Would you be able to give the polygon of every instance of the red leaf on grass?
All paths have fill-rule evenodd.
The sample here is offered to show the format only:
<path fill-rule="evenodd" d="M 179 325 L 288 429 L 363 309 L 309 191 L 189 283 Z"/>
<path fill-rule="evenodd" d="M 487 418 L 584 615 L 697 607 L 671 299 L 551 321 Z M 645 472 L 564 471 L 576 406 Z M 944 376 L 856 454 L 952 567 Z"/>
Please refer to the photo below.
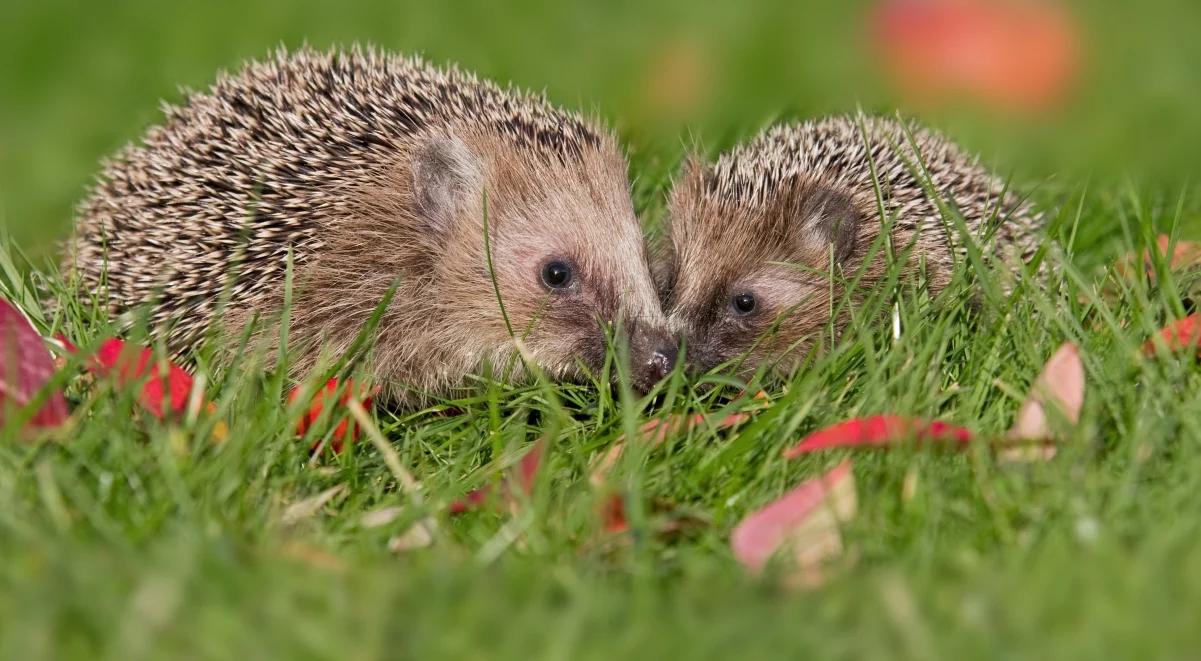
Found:
<path fill-rule="evenodd" d="M 528 450 L 515 467 L 516 474 L 511 478 L 526 497 L 531 496 L 546 447 L 546 439 L 539 440 Z M 486 485 L 470 492 L 463 498 L 452 502 L 448 507 L 448 512 L 453 515 L 461 514 L 476 509 L 487 502 L 493 490 L 492 485 Z M 506 480 L 501 486 L 500 492 L 504 501 L 510 504 L 515 502 L 510 486 L 510 481 Z"/>
<path fill-rule="evenodd" d="M 346 380 L 344 384 L 338 378 L 330 378 L 322 389 L 317 391 L 312 398 L 308 409 L 297 423 L 297 434 L 303 437 L 319 419 L 326 405 L 326 401 L 335 397 L 339 410 L 333 412 L 333 417 L 338 423 L 332 434 L 331 446 L 334 452 L 341 452 L 346 442 L 356 442 L 360 436 L 361 431 L 351 418 L 346 408 L 353 393 L 358 393 L 357 398 L 365 409 L 370 409 L 373 401 L 373 393 L 368 392 L 364 387 L 356 385 L 353 380 Z M 293 403 L 301 394 L 301 387 L 292 389 L 288 399 L 289 403 Z M 314 441 L 311 449 L 316 450 L 322 442 L 318 439 Z"/>
<path fill-rule="evenodd" d="M 624 498 L 618 494 L 610 494 L 601 501 L 600 516 L 603 530 L 608 533 L 616 534 L 629 531 L 629 523 L 626 515 Z"/>
<path fill-rule="evenodd" d="M 1166 348 L 1171 351 L 1198 351 L 1201 347 L 1201 314 L 1193 314 L 1168 324 L 1157 333 L 1158 339 L 1153 338 L 1144 343 L 1143 350 L 1147 355 L 1154 355 L 1157 351 L 1157 342 L 1161 341 Z"/>
<path fill-rule="evenodd" d="M 1030 391 L 1020 409 L 1014 424 L 1007 437 L 1012 440 L 1052 440 L 1053 432 L 1048 421 L 1047 408 L 1056 408 L 1067 422 L 1074 424 L 1078 422 L 1083 403 L 1085 387 L 1084 370 L 1077 347 L 1071 343 L 1065 343 L 1054 353 L 1032 385 Z"/>
<path fill-rule="evenodd" d="M 0 299 L 0 425 L 4 422 L 5 407 L 22 407 L 28 404 L 49 381 L 55 370 L 53 359 L 42 338 L 30 324 L 23 314 L 7 301 Z M 67 418 L 66 402 L 61 392 L 53 392 L 28 423 L 33 428 L 53 427 L 62 424 Z"/>
<path fill-rule="evenodd" d="M 784 456 L 790 459 L 808 453 L 829 448 L 867 446 L 888 446 L 901 441 L 912 439 L 920 443 L 933 443 L 950 445 L 957 448 L 964 446 L 973 439 L 972 432 L 968 429 L 940 421 L 928 421 L 918 418 L 890 415 L 876 415 L 847 420 L 814 432 L 805 438 L 797 445 L 785 451 Z"/>
<path fill-rule="evenodd" d="M 1184 240 L 1177 241 L 1173 247 L 1170 236 L 1161 233 L 1156 240 L 1158 252 L 1167 258 L 1169 270 L 1180 271 L 1201 266 L 1201 244 Z M 1117 274 L 1128 278 L 1136 272 L 1137 264 L 1141 262 L 1142 268 L 1148 277 L 1155 277 L 1155 272 L 1150 251 L 1144 251 L 1139 259 L 1132 254 L 1128 254 L 1117 262 L 1116 267 Z"/>
<path fill-rule="evenodd" d="M 184 413 L 194 385 L 193 377 L 171 360 L 158 361 L 151 349 L 130 344 L 120 339 L 111 339 L 104 341 L 89 362 L 89 368 L 100 376 L 115 375 L 118 385 L 129 386 L 144 380 L 139 398 L 141 405 L 157 418 L 164 419 L 169 415 L 179 415 Z"/>
<path fill-rule="evenodd" d="M 731 535 L 731 547 L 736 559 L 753 572 L 760 572 L 771 557 L 785 547 L 789 547 L 800 581 L 811 584 L 819 580 L 822 564 L 842 552 L 840 526 L 855 515 L 857 506 L 851 461 L 845 461 L 822 476 L 806 481 L 767 506 L 747 516 L 736 526 Z"/>

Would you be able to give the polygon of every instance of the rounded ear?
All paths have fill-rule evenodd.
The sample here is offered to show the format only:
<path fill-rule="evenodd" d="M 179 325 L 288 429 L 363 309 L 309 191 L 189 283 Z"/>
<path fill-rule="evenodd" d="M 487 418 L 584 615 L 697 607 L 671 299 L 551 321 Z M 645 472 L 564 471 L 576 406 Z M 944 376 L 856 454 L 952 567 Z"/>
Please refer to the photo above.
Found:
<path fill-rule="evenodd" d="M 452 222 L 456 213 L 471 195 L 476 194 L 482 180 L 479 160 L 461 140 L 452 135 L 435 134 L 429 136 L 413 150 L 411 166 L 414 194 L 419 213 L 435 231 L 442 231 Z"/>
<path fill-rule="evenodd" d="M 862 224 L 867 220 L 849 195 L 835 187 L 818 183 L 810 189 L 797 210 L 797 219 L 802 241 L 816 245 L 823 254 L 827 251 L 827 246 L 833 246 L 833 258 L 837 264 L 845 261 L 853 254 Z"/>

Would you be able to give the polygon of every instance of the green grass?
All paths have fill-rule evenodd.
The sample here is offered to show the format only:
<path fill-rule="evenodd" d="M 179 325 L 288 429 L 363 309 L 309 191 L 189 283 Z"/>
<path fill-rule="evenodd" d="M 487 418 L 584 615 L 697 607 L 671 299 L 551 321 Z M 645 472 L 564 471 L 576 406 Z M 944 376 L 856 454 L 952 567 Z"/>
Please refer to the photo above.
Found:
<path fill-rule="evenodd" d="M 1183 312 L 1179 294 L 1193 283 L 1114 285 L 1103 266 L 1164 230 L 1188 237 L 1201 212 L 1193 181 L 1200 145 L 1195 3 L 1164 1 L 1139 11 L 1100 3 L 1082 14 L 1097 46 L 1084 88 L 1073 106 L 1041 126 L 1007 126 L 961 113 L 927 118 L 1001 161 L 1041 202 L 1063 208 L 1056 233 L 1071 249 L 1049 286 L 1025 288 L 972 312 L 963 306 L 971 277 L 932 300 L 909 289 L 884 291 L 864 308 L 838 347 L 771 391 L 776 403 L 733 433 L 698 428 L 655 449 L 632 445 L 610 480 L 629 508 L 633 532 L 615 536 L 600 532 L 595 511 L 607 494 L 589 485 L 589 465 L 633 425 L 670 412 L 736 410 L 749 404 L 695 391 L 677 374 L 657 407 L 592 386 L 487 386 L 455 405 L 462 412 L 374 413 L 402 467 L 422 484 L 419 502 L 403 490 L 377 447 L 365 440 L 340 457 L 313 460 L 293 431 L 299 411 L 286 407 L 284 379 L 256 368 L 210 372 L 211 393 L 230 431 L 227 443 L 210 443 L 211 418 L 167 426 L 140 414 L 131 396 L 106 384 L 69 383 L 78 423 L 48 443 L 18 443 L 11 428 L 0 437 L 0 658 L 663 658 L 667 657 L 1154 658 L 1191 656 L 1201 641 L 1201 518 L 1201 373 L 1192 361 L 1143 359 L 1136 349 L 1156 328 Z M 702 11 L 692 3 L 619 3 L 606 9 L 529 1 L 514 9 L 483 1 L 422 8 L 380 2 L 349 9 L 313 3 L 209 3 L 181 9 L 131 1 L 90 8 L 18 1 L 0 7 L 0 140 L 0 209 L 13 238 L 0 238 L 0 255 L 26 246 L 33 258 L 0 269 L 5 295 L 62 287 L 46 264 L 98 159 L 156 120 L 155 102 L 179 84 L 203 86 L 214 69 L 306 37 L 314 44 L 363 40 L 459 61 L 485 75 L 547 89 L 553 99 L 616 121 L 632 152 L 637 202 L 654 232 L 668 179 L 692 134 L 710 150 L 725 148 L 773 117 L 897 105 L 855 44 L 859 6 L 770 2 Z M 851 554 L 817 591 L 793 592 L 747 576 L 728 551 L 729 530 L 742 516 L 842 459 L 838 452 L 785 462 L 779 452 L 813 429 L 854 415 L 887 412 L 939 417 L 994 435 L 1008 429 L 1023 393 L 1055 347 L 1069 339 L 1081 345 L 1089 383 L 1082 423 L 1053 462 L 1000 467 L 984 453 L 891 452 L 854 454 L 860 514 L 844 530 Z M 689 111 L 669 114 L 649 100 L 644 71 L 665 45 L 695 39 L 711 67 L 710 92 Z M 452 519 L 444 508 L 472 488 L 497 483 L 529 444 L 546 434 L 550 444 L 533 498 L 517 511 L 485 510 Z M 85 344 L 106 336 L 106 322 L 84 302 L 39 320 Z M 397 553 L 388 541 L 428 515 L 438 524 L 431 547 Z M 299 521 L 285 522 L 287 508 L 340 485 L 340 495 Z M 362 525 L 365 513 L 400 507 L 399 518 L 378 528 Z M 877 312 L 901 317 L 899 341 Z M 14 296 L 37 313 L 33 295 Z"/>

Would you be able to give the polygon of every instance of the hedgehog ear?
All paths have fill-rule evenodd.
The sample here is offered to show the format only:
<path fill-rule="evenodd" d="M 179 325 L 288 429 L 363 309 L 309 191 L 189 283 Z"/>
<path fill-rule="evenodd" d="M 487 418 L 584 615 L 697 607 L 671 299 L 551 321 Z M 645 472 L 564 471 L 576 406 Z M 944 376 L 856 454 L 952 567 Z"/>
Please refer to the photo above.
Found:
<path fill-rule="evenodd" d="M 432 135 L 415 148 L 412 159 L 412 170 L 414 197 L 420 214 L 435 231 L 443 231 L 450 225 L 456 213 L 473 193 L 481 178 L 479 160 L 461 140 L 451 135 Z"/>
<path fill-rule="evenodd" d="M 801 241 L 827 255 L 832 246 L 834 263 L 842 263 L 852 255 L 865 217 L 848 194 L 836 188 L 825 185 L 817 185 L 805 198 L 799 210 Z"/>

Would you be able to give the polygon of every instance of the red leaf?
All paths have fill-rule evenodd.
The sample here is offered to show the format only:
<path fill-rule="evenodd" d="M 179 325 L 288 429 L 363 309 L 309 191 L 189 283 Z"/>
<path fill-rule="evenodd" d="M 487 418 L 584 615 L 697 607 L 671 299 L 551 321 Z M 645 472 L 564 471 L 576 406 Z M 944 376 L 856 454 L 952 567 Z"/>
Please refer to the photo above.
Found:
<path fill-rule="evenodd" d="M 1167 348 L 1172 351 L 1182 351 L 1189 350 L 1196 351 L 1201 348 L 1201 315 L 1194 314 L 1171 323 L 1159 331 L 1158 337 Z M 1156 346 L 1157 342 L 1154 338 L 1144 343 L 1143 350 L 1147 355 L 1154 355 L 1157 350 Z"/>
<path fill-rule="evenodd" d="M 736 558 L 753 572 L 761 571 L 769 559 L 784 546 L 790 546 L 794 560 L 804 579 L 815 579 L 822 563 L 843 551 L 839 526 L 853 517 L 857 508 L 851 462 L 845 461 L 822 476 L 802 483 L 777 500 L 744 518 L 731 533 L 731 548 Z"/>
<path fill-rule="evenodd" d="M 491 490 L 488 486 L 469 492 L 463 499 L 457 500 L 451 503 L 448 508 L 448 512 L 452 515 L 458 515 L 475 509 L 482 505 L 486 500 Z"/>
<path fill-rule="evenodd" d="M 516 474 L 512 478 L 518 487 L 527 497 L 532 495 L 536 479 L 546 447 L 546 439 L 538 440 L 533 446 L 521 459 L 515 468 Z M 492 492 L 492 485 L 486 485 L 470 492 L 462 499 L 452 502 L 448 508 L 448 512 L 453 515 L 461 514 L 476 509 L 485 503 Z M 515 500 L 510 489 L 510 481 L 501 484 L 501 494 L 505 502 L 513 504 Z"/>
<path fill-rule="evenodd" d="M 115 375 L 117 383 L 122 386 L 129 386 L 144 380 L 139 400 L 142 406 L 160 420 L 172 414 L 178 415 L 184 412 L 194 385 L 193 377 L 169 359 L 160 365 L 150 348 L 134 346 L 120 339 L 109 339 L 104 342 L 89 363 L 89 368 L 101 376 Z"/>
<path fill-rule="evenodd" d="M 892 415 L 877 415 L 868 417 L 852 419 L 824 428 L 809 435 L 797 445 L 785 451 L 784 456 L 790 459 L 808 453 L 829 448 L 866 446 L 887 446 L 897 442 L 912 439 L 921 443 L 935 443 L 963 447 L 972 440 L 972 433 L 968 429 L 940 421 L 927 421 L 922 419 Z"/>
<path fill-rule="evenodd" d="M 1170 236 L 1163 234 L 1159 234 L 1156 241 L 1159 253 L 1167 257 L 1169 270 L 1180 271 L 1201 266 L 1201 244 L 1184 240 L 1178 241 L 1173 247 Z M 1143 269 L 1148 277 L 1154 278 L 1155 272 L 1150 251 L 1144 251 L 1138 260 L 1133 254 L 1129 254 L 1118 261 L 1116 267 L 1118 274 L 1128 278 L 1136 271 L 1136 264 L 1141 261 Z"/>
<path fill-rule="evenodd" d="M 23 315 L 8 301 L 0 299 L 0 425 L 4 422 L 5 409 L 9 406 L 20 407 L 27 405 L 48 382 L 55 371 L 53 360 L 42 338 Z M 67 407 L 62 393 L 55 391 L 30 420 L 29 425 L 35 428 L 55 427 L 63 423 L 67 416 Z"/>
<path fill-rule="evenodd" d="M 940 103 L 960 96 L 1006 110 L 1041 111 L 1061 101 L 1079 68 L 1079 36 L 1074 16 L 1053 2 L 999 2 L 992 0 L 884 0 L 877 5 L 872 17 L 872 42 L 878 49 L 881 62 L 907 95 L 918 101 Z"/>
<path fill-rule="evenodd" d="M 609 533 L 616 534 L 629 531 L 629 524 L 625 510 L 625 500 L 618 494 L 612 494 L 602 500 L 600 516 L 603 530 Z"/>
<path fill-rule="evenodd" d="M 322 389 L 316 392 L 310 402 L 309 409 L 300 419 L 297 424 L 297 434 L 303 437 L 319 419 L 326 405 L 326 399 L 338 396 L 337 402 L 339 409 L 333 412 L 333 419 L 339 421 L 333 432 L 331 446 L 334 452 L 342 452 L 347 441 L 356 442 L 362 432 L 350 418 L 346 408 L 352 393 L 358 391 L 358 399 L 366 410 L 372 406 L 373 394 L 361 386 L 357 386 L 353 380 L 347 380 L 344 385 L 336 378 L 330 378 Z M 302 389 L 298 387 L 293 389 L 289 395 L 289 403 L 295 402 Z M 311 449 L 316 450 L 321 442 L 319 438 L 313 444 Z"/>
<path fill-rule="evenodd" d="M 1008 439 L 1018 441 L 1050 441 L 1054 435 L 1047 418 L 1047 407 L 1054 407 L 1071 425 L 1078 422 L 1083 403 L 1085 387 L 1084 370 L 1077 347 L 1070 343 L 1064 343 L 1051 357 L 1034 383 L 1016 418 L 1013 428 L 1009 431 Z"/>

